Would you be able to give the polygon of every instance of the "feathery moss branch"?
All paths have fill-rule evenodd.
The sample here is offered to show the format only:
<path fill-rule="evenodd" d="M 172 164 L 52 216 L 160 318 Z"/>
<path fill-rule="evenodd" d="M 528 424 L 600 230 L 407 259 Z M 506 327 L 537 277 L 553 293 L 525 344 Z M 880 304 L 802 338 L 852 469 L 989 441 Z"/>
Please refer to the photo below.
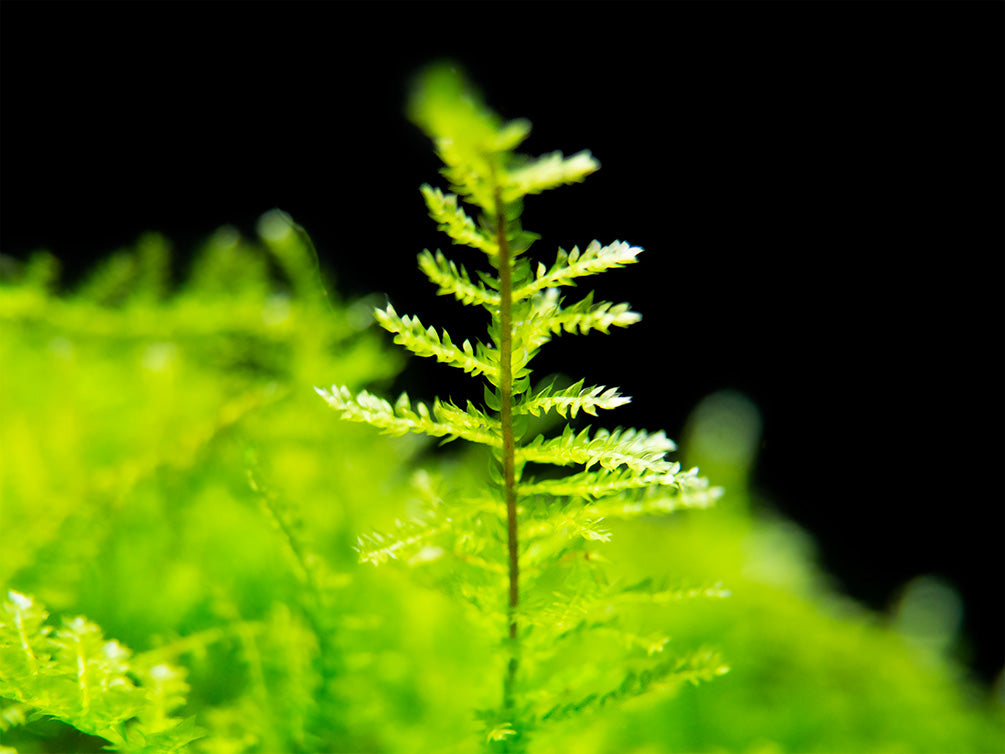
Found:
<path fill-rule="evenodd" d="M 106 739 L 114 750 L 139 754 L 186 751 L 188 743 L 202 736 L 192 720 L 175 717 L 174 712 L 184 703 L 188 688 L 182 670 L 158 659 L 135 655 L 115 640 L 105 640 L 99 627 L 81 616 L 63 620 L 59 627 L 48 623 L 48 612 L 33 597 L 11 590 L 0 604 L 0 696 L 14 700 L 20 707 L 65 721 L 79 730 Z"/>
<path fill-rule="evenodd" d="M 600 166 L 588 151 L 565 157 L 557 151 L 534 159 L 513 152 L 530 130 L 526 120 L 503 122 L 451 66 L 436 66 L 424 74 L 409 103 L 409 116 L 431 137 L 443 162 L 448 191 L 423 185 L 421 190 L 431 217 L 455 244 L 483 251 L 485 267 L 474 275 L 439 251 L 419 254 L 419 267 L 439 290 L 464 305 L 483 307 L 490 315 L 487 342 L 455 344 L 449 335 L 388 307 L 377 312 L 378 321 L 403 347 L 484 379 L 484 406 L 459 407 L 444 401 L 412 404 L 405 394 L 393 405 L 364 391 L 355 396 L 341 385 L 317 392 L 347 420 L 366 422 L 389 433 L 415 432 L 487 446 L 493 458 L 486 490 L 461 490 L 427 510 L 422 521 L 400 523 L 396 531 L 360 537 L 360 559 L 378 564 L 392 559 L 418 565 L 453 557 L 457 568 L 447 579 L 452 589 L 502 633 L 502 704 L 483 713 L 487 745 L 501 751 L 523 751 L 534 728 L 544 722 L 679 682 L 715 676 L 723 664 L 706 656 L 679 659 L 629 673 L 617 688 L 579 701 L 555 702 L 551 682 L 535 676 L 542 657 L 561 645 L 566 632 L 606 631 L 630 652 L 642 648 L 648 658 L 663 652 L 664 634 L 642 635 L 615 625 L 618 604 L 641 600 L 662 605 L 686 593 L 640 588 L 600 589 L 603 559 L 593 551 L 613 537 L 604 520 L 659 514 L 712 503 L 718 491 L 665 457 L 676 448 L 664 433 L 632 429 L 575 429 L 566 422 L 557 433 L 528 436 L 528 419 L 552 412 L 563 420 L 621 406 L 631 399 L 606 386 L 545 387 L 531 392 L 532 360 L 554 336 L 565 333 L 608 332 L 640 321 L 629 305 L 595 301 L 592 291 L 573 303 L 564 301 L 558 289 L 577 285 L 581 278 L 634 263 L 641 249 L 620 241 L 605 245 L 592 241 L 583 252 L 559 250 L 551 266 L 532 262 L 528 252 L 538 236 L 520 226 L 523 198 L 566 184 L 578 183 Z M 551 579 L 576 588 L 574 595 L 563 599 L 561 619 L 540 592 Z M 587 621 L 575 616 L 590 605 L 603 605 L 604 619 Z M 537 469 L 582 467 L 560 476 Z M 685 596 L 723 596 L 713 590 L 697 590 Z"/>

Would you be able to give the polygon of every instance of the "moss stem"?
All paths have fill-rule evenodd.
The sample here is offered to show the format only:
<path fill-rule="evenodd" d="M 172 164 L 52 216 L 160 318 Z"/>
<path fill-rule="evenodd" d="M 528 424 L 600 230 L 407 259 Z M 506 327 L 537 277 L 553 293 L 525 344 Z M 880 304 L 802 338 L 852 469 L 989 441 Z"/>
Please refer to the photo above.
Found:
<path fill-rule="evenodd" d="M 512 335 L 512 262 L 507 238 L 504 206 L 498 186 L 495 192 L 496 239 L 498 246 L 498 264 L 500 287 L 500 343 L 500 419 L 502 435 L 502 461 L 507 520 L 509 567 L 509 599 L 508 604 L 509 636 L 511 651 L 504 688 L 504 704 L 506 708 L 512 708 L 515 681 L 518 667 L 518 631 L 516 614 L 519 603 L 519 571 L 515 465 L 515 444 L 513 420 Z"/>

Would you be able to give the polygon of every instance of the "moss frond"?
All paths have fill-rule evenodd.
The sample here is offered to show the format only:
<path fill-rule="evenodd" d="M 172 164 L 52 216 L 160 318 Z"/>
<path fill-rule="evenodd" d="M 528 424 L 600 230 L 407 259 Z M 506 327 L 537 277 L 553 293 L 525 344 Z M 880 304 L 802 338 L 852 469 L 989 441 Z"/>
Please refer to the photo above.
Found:
<path fill-rule="evenodd" d="M 188 689 L 183 670 L 175 666 L 137 656 L 115 640 L 106 640 L 98 626 L 82 617 L 65 618 L 58 627 L 50 623 L 46 609 L 33 597 L 11 590 L 0 605 L 0 696 L 13 700 L 23 708 L 67 722 L 79 730 L 106 739 L 116 750 L 129 753 L 180 752 L 202 735 L 192 720 L 175 717 L 174 712 L 184 704 Z"/>
<path fill-rule="evenodd" d="M 469 246 L 483 251 L 492 258 L 498 254 L 498 244 L 493 238 L 477 226 L 458 203 L 458 197 L 454 194 L 445 194 L 440 190 L 424 184 L 421 188 L 430 215 L 437 223 L 438 228 L 449 236 L 455 243 Z"/>
<path fill-rule="evenodd" d="M 610 430 L 601 428 L 591 434 L 589 427 L 577 432 L 567 425 L 560 436 L 547 439 L 540 435 L 518 450 L 518 457 L 525 462 L 544 463 L 559 465 L 583 464 L 588 469 L 597 464 L 610 471 L 624 466 L 633 471 L 660 475 L 665 474 L 672 468 L 672 464 L 663 457 L 677 447 L 662 431 L 651 433 L 633 428 Z"/>
<path fill-rule="evenodd" d="M 340 411 L 344 419 L 371 424 L 388 434 L 398 435 L 413 432 L 421 433 L 436 437 L 445 437 L 449 440 L 461 438 L 478 443 L 497 447 L 500 442 L 498 420 L 491 418 L 469 403 L 467 411 L 446 402 L 435 399 L 431 407 L 423 402 L 412 403 L 407 394 L 402 393 L 393 406 L 387 401 L 364 390 L 354 396 L 346 386 L 332 386 L 331 391 L 315 387 L 316 392 L 333 408 Z"/>
<path fill-rule="evenodd" d="M 553 385 L 546 386 L 532 396 L 528 396 L 521 400 L 514 409 L 516 413 L 537 416 L 554 409 L 561 417 L 575 418 L 580 411 L 593 416 L 597 415 L 597 409 L 613 409 L 630 402 L 631 398 L 619 394 L 616 388 L 608 388 L 604 386 L 582 387 L 585 381 L 581 380 L 567 388 L 555 390 Z"/>
<path fill-rule="evenodd" d="M 436 398 L 431 406 L 402 395 L 394 405 L 364 391 L 355 396 L 343 386 L 317 392 L 347 420 L 365 422 L 390 433 L 416 432 L 488 446 L 492 459 L 486 488 L 457 490 L 414 521 L 399 522 L 393 531 L 359 538 L 360 559 L 373 564 L 396 560 L 441 577 L 443 586 L 482 616 L 484 625 L 501 634 L 502 702 L 496 710 L 482 710 L 486 742 L 500 750 L 523 750 L 535 726 L 551 718 L 566 717 L 685 680 L 715 676 L 722 664 L 695 656 L 632 671 L 614 688 L 553 706 L 556 696 L 569 696 L 549 680 L 535 688 L 532 668 L 582 634 L 603 635 L 627 652 L 652 657 L 664 651 L 665 633 L 641 633 L 619 625 L 620 605 L 646 598 L 654 605 L 693 596 L 723 596 L 714 590 L 621 590 L 605 586 L 603 547 L 614 537 L 605 520 L 666 513 L 679 508 L 702 507 L 714 501 L 716 490 L 666 457 L 676 446 L 664 433 L 633 429 L 575 429 L 566 421 L 624 405 L 631 400 L 614 388 L 577 383 L 560 389 L 552 384 L 531 392 L 532 361 L 553 336 L 606 332 L 638 322 L 641 316 L 627 305 L 595 300 L 591 291 L 575 302 L 565 302 L 558 289 L 576 285 L 582 278 L 634 263 L 641 249 L 619 241 L 605 246 L 594 240 L 585 250 L 559 251 L 552 266 L 533 262 L 528 251 L 539 236 L 521 228 L 523 199 L 563 185 L 578 183 L 600 166 L 587 150 L 567 157 L 556 151 L 534 159 L 513 151 L 530 129 L 525 121 L 502 122 L 453 66 L 442 65 L 427 71 L 410 101 L 410 116 L 433 139 L 450 193 L 425 185 L 420 188 L 433 222 L 456 244 L 484 251 L 488 268 L 473 274 L 440 251 L 419 254 L 419 267 L 442 294 L 489 312 L 488 345 L 467 340 L 457 346 L 450 335 L 389 307 L 377 311 L 377 321 L 406 349 L 484 378 L 484 406 L 461 409 Z M 563 423 L 558 435 L 525 437 L 529 419 L 554 412 Z M 535 465 L 581 468 L 559 478 L 535 478 Z M 545 597 L 552 581 L 575 591 Z"/>
<path fill-rule="evenodd" d="M 418 356 L 434 357 L 439 361 L 459 368 L 475 376 L 483 374 L 494 384 L 498 379 L 498 365 L 492 357 L 491 351 L 480 343 L 473 345 L 466 339 L 459 347 L 454 344 L 446 330 L 441 334 L 433 327 L 424 327 L 417 317 L 406 315 L 399 317 L 392 306 L 388 305 L 384 310 L 376 310 L 377 320 L 382 327 L 396 335 L 394 342 L 405 347 Z"/>
<path fill-rule="evenodd" d="M 590 174 L 599 169 L 600 165 L 589 152 L 584 150 L 567 158 L 560 152 L 554 152 L 537 158 L 520 167 L 508 172 L 502 183 L 502 196 L 504 201 L 510 201 L 532 194 L 537 194 L 563 185 L 581 182 Z"/>
<path fill-rule="evenodd" d="M 438 249 L 434 256 L 427 250 L 419 255 L 419 267 L 438 288 L 438 295 L 452 295 L 462 303 L 480 305 L 490 309 L 499 305 L 498 292 L 488 289 L 485 285 L 473 282 L 465 269 L 446 258 Z"/>
<path fill-rule="evenodd" d="M 524 299 L 538 291 L 559 286 L 576 286 L 576 278 L 594 275 L 608 270 L 635 263 L 643 249 L 618 241 L 604 247 L 597 241 L 592 241 L 582 253 L 576 246 L 568 253 L 559 247 L 555 263 L 548 269 L 542 262 L 538 265 L 534 279 L 518 289 L 514 293 L 514 299 Z"/>

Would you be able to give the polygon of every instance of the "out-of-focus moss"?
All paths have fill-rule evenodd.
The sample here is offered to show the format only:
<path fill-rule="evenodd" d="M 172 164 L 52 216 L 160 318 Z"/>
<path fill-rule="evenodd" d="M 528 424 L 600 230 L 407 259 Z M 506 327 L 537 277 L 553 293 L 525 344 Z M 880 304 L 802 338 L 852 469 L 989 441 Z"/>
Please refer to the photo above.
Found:
<path fill-rule="evenodd" d="M 926 645 L 913 639 L 893 616 L 874 614 L 835 591 L 815 564 L 812 539 L 791 522 L 763 510 L 747 487 L 759 440 L 760 420 L 755 407 L 741 395 L 726 393 L 713 395 L 696 408 L 686 434 L 686 460 L 729 485 L 717 508 L 695 516 L 684 515 L 667 526 L 635 525 L 615 530 L 614 553 L 628 579 L 644 559 L 646 571 L 659 570 L 666 579 L 697 583 L 720 581 L 733 593 L 730 599 L 647 617 L 671 634 L 671 642 L 691 643 L 705 639 L 719 648 L 732 670 L 717 681 L 662 700 L 642 700 L 618 719 L 604 722 L 565 743 L 578 752 L 633 752 L 651 754 L 676 751 L 815 752 L 995 752 L 1005 748 L 1005 708 L 988 691 L 967 678 L 964 669 L 937 649 L 948 647 L 948 641 Z"/>
<path fill-rule="evenodd" d="M 210 238 L 175 285 L 165 239 L 151 235 L 103 262 L 78 287 L 60 291 L 56 258 L 42 253 L 22 264 L 5 257 L 0 288 L 0 586 L 36 596 L 55 615 L 84 615 L 136 651 L 159 652 L 190 667 L 192 684 L 188 710 L 211 732 L 196 748 L 213 751 L 382 748 L 405 735 L 426 746 L 424 704 L 416 704 L 413 675 L 393 667 L 414 623 L 382 620 L 398 611 L 413 613 L 428 600 L 421 592 L 396 594 L 369 581 L 352 548 L 358 531 L 405 514 L 411 491 L 408 462 L 423 447 L 412 438 L 386 438 L 343 423 L 319 408 L 313 385 L 335 380 L 358 387 L 389 381 L 402 363 L 373 329 L 367 301 L 342 301 L 323 280 L 309 240 L 282 212 L 264 215 L 255 240 L 224 227 Z M 43 730 L 41 721 L 1 734 L 22 752 L 86 746 Z M 263 504 L 263 485 L 311 566 L 313 582 L 305 587 L 286 540 Z M 449 620 L 439 609 L 427 621 Z M 437 712 L 444 725 L 458 718 Z"/>
<path fill-rule="evenodd" d="M 70 291 L 59 291 L 57 258 L 42 253 L 23 263 L 0 259 L 0 586 L 35 595 L 55 615 L 86 615 L 137 652 L 155 652 L 187 666 L 191 688 L 187 710 L 210 735 L 195 744 L 196 751 L 429 751 L 476 746 L 469 710 L 483 700 L 491 637 L 480 637 L 454 603 L 403 578 L 356 563 L 355 536 L 407 515 L 414 492 L 408 461 L 423 449 L 412 437 L 387 438 L 339 420 L 319 404 L 312 386 L 336 381 L 354 388 L 391 379 L 401 365 L 383 337 L 369 329 L 368 302 L 342 301 L 323 283 L 309 245 L 284 215 L 270 213 L 256 241 L 224 227 L 209 239 L 185 275 L 171 268 L 167 241 L 149 235 Z M 761 752 L 990 752 L 1005 749 L 1003 712 L 942 653 L 947 642 L 907 629 L 908 608 L 894 620 L 872 614 L 837 595 L 813 562 L 812 541 L 790 523 L 761 513 L 747 487 L 759 430 L 755 407 L 734 394 L 701 406 L 685 439 L 689 460 L 728 490 L 717 509 L 668 521 L 614 525 L 610 556 L 624 580 L 657 570 L 670 585 L 723 582 L 731 599 L 641 610 L 638 624 L 685 646 L 706 641 L 720 650 L 733 669 L 715 682 L 674 695 L 649 695 L 593 721 L 540 731 L 539 751 L 615 752 L 726 751 Z M 101 744 L 37 720 L 0 733 L 2 744 L 22 751 L 97 750 Z M 483 460 L 460 456 L 439 467 L 447 477 L 481 474 Z M 276 522 L 290 527 L 301 563 Z"/>

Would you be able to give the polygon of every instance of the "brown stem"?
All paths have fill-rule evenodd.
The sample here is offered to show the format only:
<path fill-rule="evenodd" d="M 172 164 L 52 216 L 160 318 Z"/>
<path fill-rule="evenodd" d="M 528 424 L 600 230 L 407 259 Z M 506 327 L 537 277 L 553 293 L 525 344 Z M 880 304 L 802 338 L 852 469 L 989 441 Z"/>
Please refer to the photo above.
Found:
<path fill-rule="evenodd" d="M 504 689 L 504 704 L 508 709 L 513 703 L 513 690 L 518 667 L 517 623 L 516 614 L 519 603 L 519 571 L 515 465 L 515 441 L 513 427 L 512 328 L 512 269 L 506 229 L 504 207 L 498 187 L 495 192 L 496 238 L 498 246 L 498 265 L 500 285 L 500 409 L 500 419 L 502 434 L 502 458 L 504 487 L 507 511 L 508 550 L 509 558 L 509 596 L 508 611 L 511 652 Z"/>

